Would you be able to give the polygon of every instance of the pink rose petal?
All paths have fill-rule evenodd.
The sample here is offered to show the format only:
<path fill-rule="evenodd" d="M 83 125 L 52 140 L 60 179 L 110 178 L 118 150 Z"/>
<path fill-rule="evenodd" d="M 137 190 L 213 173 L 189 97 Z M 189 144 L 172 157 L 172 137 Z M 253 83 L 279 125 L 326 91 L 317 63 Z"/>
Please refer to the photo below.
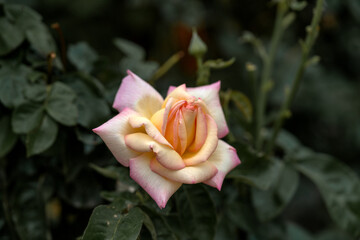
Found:
<path fill-rule="evenodd" d="M 129 123 L 129 118 L 134 117 L 138 117 L 139 115 L 138 113 L 130 109 L 127 108 L 113 118 L 103 124 L 97 128 L 92 130 L 101 137 L 105 143 L 117 160 L 123 165 L 127 167 L 129 166 L 129 159 L 130 159 L 139 155 L 140 154 L 130 149 L 126 146 L 124 136 L 128 134 L 134 133 L 135 131 Z"/>
<path fill-rule="evenodd" d="M 127 71 L 128 75 L 123 80 L 117 93 L 113 104 L 113 108 L 117 109 L 120 113 L 124 108 L 130 108 L 136 111 L 145 117 L 150 118 L 154 113 L 160 109 L 163 102 L 163 98 L 153 87 L 133 73 L 129 70 Z"/>
<path fill-rule="evenodd" d="M 172 181 L 163 177 L 158 174 L 151 171 L 150 166 L 150 162 L 153 154 L 146 153 L 130 160 L 130 177 L 140 185 L 155 201 L 160 208 L 164 208 L 166 205 L 169 199 L 177 190 L 182 184 L 178 182 Z"/>
<path fill-rule="evenodd" d="M 156 159 L 165 167 L 174 170 L 178 170 L 184 168 L 185 166 L 181 156 L 177 152 L 171 148 L 165 145 L 159 143 L 146 134 L 142 133 L 133 133 L 125 136 L 125 144 L 131 149 L 135 151 L 143 153 L 146 152 L 154 152 L 156 155 Z"/>
<path fill-rule="evenodd" d="M 156 173 L 170 180 L 187 184 L 193 184 L 203 182 L 215 176 L 218 171 L 212 163 L 208 162 L 204 162 L 193 166 L 189 166 L 179 170 L 171 170 L 164 167 L 155 159 L 152 159 L 150 166 L 151 170 Z"/>
<path fill-rule="evenodd" d="M 205 183 L 211 186 L 217 188 L 220 192 L 222 185 L 223 181 L 227 173 L 231 171 L 234 168 L 241 163 L 239 157 L 237 156 L 236 149 L 231 146 L 225 142 L 221 140 L 220 139 L 217 147 L 215 151 L 210 157 L 208 161 L 209 162 L 215 165 L 218 170 L 217 174 L 215 176 L 208 180 L 203 183 Z"/>
<path fill-rule="evenodd" d="M 219 95 L 220 85 L 220 81 L 217 82 L 209 85 L 198 87 L 192 88 L 188 88 L 186 89 L 187 93 L 204 101 L 210 114 L 214 119 L 218 127 L 219 132 L 218 133 L 218 137 L 221 138 L 227 135 L 229 131 L 225 118 L 220 102 Z"/>
<path fill-rule="evenodd" d="M 187 152 L 183 155 L 183 159 L 186 165 L 188 166 L 192 166 L 203 162 L 207 160 L 208 160 L 211 155 L 215 150 L 219 141 L 217 137 L 217 127 L 215 122 L 210 115 L 206 115 L 207 133 L 206 139 L 204 143 L 200 149 L 196 152 Z"/>

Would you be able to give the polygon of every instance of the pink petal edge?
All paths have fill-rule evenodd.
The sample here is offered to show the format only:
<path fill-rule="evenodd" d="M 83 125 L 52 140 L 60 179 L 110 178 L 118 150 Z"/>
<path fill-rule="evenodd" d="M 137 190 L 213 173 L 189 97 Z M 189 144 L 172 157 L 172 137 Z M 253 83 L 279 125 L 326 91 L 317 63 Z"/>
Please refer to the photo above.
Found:
<path fill-rule="evenodd" d="M 217 148 L 213 154 L 209 159 L 208 161 L 215 165 L 217 167 L 218 171 L 218 172 L 215 176 L 208 180 L 204 182 L 204 183 L 216 188 L 220 191 L 225 177 L 228 173 L 238 165 L 241 163 L 241 162 L 237 154 L 236 149 L 225 142 L 221 140 L 219 140 L 218 146 Z"/>
<path fill-rule="evenodd" d="M 205 103 L 210 114 L 214 119 L 218 127 L 218 137 L 220 138 L 225 137 L 228 133 L 229 131 L 225 118 L 220 101 L 219 95 L 219 91 L 221 86 L 221 81 L 217 81 L 217 82 L 207 85 L 198 87 L 190 88 L 186 88 L 186 91 L 191 95 L 198 98 L 202 99 Z"/>
<path fill-rule="evenodd" d="M 125 108 L 123 111 L 100 126 L 92 130 L 100 136 L 109 149 L 120 164 L 127 167 L 129 166 L 129 159 L 135 157 L 139 155 L 139 153 L 133 151 L 126 146 L 124 137 L 128 134 L 135 132 L 128 122 L 129 118 L 133 116 L 139 116 L 139 114 L 131 109 Z"/>
<path fill-rule="evenodd" d="M 117 109 L 120 113 L 124 108 L 130 108 L 140 113 L 149 111 L 146 109 L 141 109 L 142 106 L 138 106 L 138 103 L 145 98 L 148 98 L 143 103 L 148 105 L 155 109 L 160 108 L 162 103 L 163 103 L 163 99 L 161 95 L 149 84 L 143 80 L 135 74 L 129 70 L 127 71 L 128 75 L 124 78 L 123 78 L 122 82 L 118 90 L 113 104 L 113 108 Z"/>
<path fill-rule="evenodd" d="M 182 184 L 178 182 L 171 181 L 151 171 L 150 166 L 150 162 L 153 154 L 143 154 L 135 158 L 130 159 L 130 177 L 142 187 L 153 199 L 161 209 L 165 207 L 169 199 L 177 190 Z"/>

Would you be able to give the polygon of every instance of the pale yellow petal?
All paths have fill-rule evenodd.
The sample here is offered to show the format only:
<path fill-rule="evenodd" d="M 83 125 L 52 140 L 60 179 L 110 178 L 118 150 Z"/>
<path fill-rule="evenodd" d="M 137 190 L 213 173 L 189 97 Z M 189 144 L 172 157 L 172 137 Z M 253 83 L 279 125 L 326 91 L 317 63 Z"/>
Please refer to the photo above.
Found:
<path fill-rule="evenodd" d="M 130 160 L 130 177 L 142 187 L 155 201 L 160 208 L 165 208 L 166 204 L 169 199 L 177 190 L 182 184 L 178 182 L 175 182 L 165 178 L 150 170 L 150 163 L 152 155 L 146 153 Z"/>
<path fill-rule="evenodd" d="M 148 119 L 144 117 L 130 117 L 129 120 L 130 125 L 134 128 L 144 128 L 145 132 L 152 138 L 158 142 L 167 146 L 172 147 L 172 146 L 165 138 L 160 132 L 154 124 Z"/>
<path fill-rule="evenodd" d="M 158 161 L 166 168 L 176 170 L 181 169 L 185 167 L 185 165 L 180 155 L 174 150 L 165 145 L 161 144 L 157 142 L 145 133 L 132 133 L 134 134 L 129 134 L 125 136 L 125 144 L 131 149 L 135 151 L 143 153 L 146 152 L 154 152 Z"/>
<path fill-rule="evenodd" d="M 200 164 L 193 166 L 189 166 L 179 170 L 171 170 L 164 167 L 155 159 L 153 159 L 150 164 L 151 170 L 160 175 L 170 180 L 182 183 L 189 184 L 193 184 L 203 182 L 208 180 L 217 174 L 217 170 L 215 166 L 209 162 L 204 162 Z"/>
<path fill-rule="evenodd" d="M 205 141 L 203 145 L 199 151 L 194 153 L 190 152 L 186 152 L 183 156 L 184 161 L 187 166 L 190 166 L 198 164 L 207 160 L 208 160 L 211 155 L 215 150 L 218 144 L 217 129 L 216 123 L 210 115 L 206 115 L 207 129 L 207 136 Z"/>

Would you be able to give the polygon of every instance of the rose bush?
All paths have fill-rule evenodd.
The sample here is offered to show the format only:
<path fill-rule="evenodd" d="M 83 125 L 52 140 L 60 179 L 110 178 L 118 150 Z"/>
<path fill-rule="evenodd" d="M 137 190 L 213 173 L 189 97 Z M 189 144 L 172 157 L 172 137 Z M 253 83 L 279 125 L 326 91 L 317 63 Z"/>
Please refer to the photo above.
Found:
<path fill-rule="evenodd" d="M 165 101 L 160 94 L 146 82 L 130 71 L 128 71 L 128 76 L 124 78 L 116 95 L 113 107 L 118 110 L 119 114 L 93 131 L 100 136 L 118 161 L 123 165 L 130 168 L 130 175 L 156 202 L 159 207 L 163 208 L 174 192 L 183 184 L 205 183 L 220 190 L 225 176 L 228 172 L 240 163 L 236 150 L 225 142 L 218 139 L 227 135 L 229 131 L 226 122 L 221 106 L 218 93 L 220 88 L 220 81 L 213 84 L 200 87 L 188 88 L 184 84 L 178 87 L 170 87 Z"/>

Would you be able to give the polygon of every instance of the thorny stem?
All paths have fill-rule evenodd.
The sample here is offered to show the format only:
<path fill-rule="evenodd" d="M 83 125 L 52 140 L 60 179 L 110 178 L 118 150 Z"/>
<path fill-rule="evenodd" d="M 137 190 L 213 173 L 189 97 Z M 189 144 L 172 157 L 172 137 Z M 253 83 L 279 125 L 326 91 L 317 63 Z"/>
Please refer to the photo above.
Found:
<path fill-rule="evenodd" d="M 258 91 L 258 99 L 256 107 L 255 130 L 255 148 L 259 151 L 261 150 L 262 144 L 261 130 L 264 123 L 264 119 L 266 103 L 267 94 L 269 86 L 271 83 L 271 78 L 274 61 L 275 57 L 279 44 L 281 38 L 285 29 L 283 25 L 283 19 L 288 9 L 287 3 L 284 1 L 278 2 L 274 29 L 273 32 L 270 47 L 269 54 L 265 59 L 264 64 L 264 68 L 262 74 Z"/>
<path fill-rule="evenodd" d="M 6 166 L 6 159 L 1 158 L 3 159 L 0 159 L 0 181 L 1 183 L 0 188 L 2 196 L 2 204 L 5 217 L 5 220 L 9 228 L 12 239 L 18 239 L 16 231 L 14 224 L 12 220 L 11 208 L 10 208 L 8 196 L 7 191 L 7 185 Z"/>
<path fill-rule="evenodd" d="M 61 59 L 63 66 L 63 67 L 66 72 L 66 46 L 64 36 L 59 23 L 54 23 L 51 25 L 51 29 L 52 28 L 58 32 L 60 44 Z"/>
<path fill-rule="evenodd" d="M 53 62 L 56 57 L 56 54 L 53 52 L 52 52 L 47 56 L 47 60 L 48 74 L 48 83 L 52 82 L 51 81 L 52 74 L 53 68 Z"/>
<path fill-rule="evenodd" d="M 317 0 L 316 6 L 314 10 L 314 15 L 310 27 L 307 28 L 307 35 L 305 40 L 302 44 L 302 53 L 301 62 L 298 68 L 296 73 L 295 78 L 289 92 L 287 93 L 279 114 L 276 120 L 271 138 L 267 146 L 267 154 L 271 154 L 277 137 L 280 130 L 287 115 L 286 113 L 289 111 L 289 108 L 293 101 L 298 91 L 304 72 L 306 68 L 309 55 L 311 49 L 317 37 L 319 30 L 318 26 L 321 18 L 323 6 L 323 0 Z"/>

